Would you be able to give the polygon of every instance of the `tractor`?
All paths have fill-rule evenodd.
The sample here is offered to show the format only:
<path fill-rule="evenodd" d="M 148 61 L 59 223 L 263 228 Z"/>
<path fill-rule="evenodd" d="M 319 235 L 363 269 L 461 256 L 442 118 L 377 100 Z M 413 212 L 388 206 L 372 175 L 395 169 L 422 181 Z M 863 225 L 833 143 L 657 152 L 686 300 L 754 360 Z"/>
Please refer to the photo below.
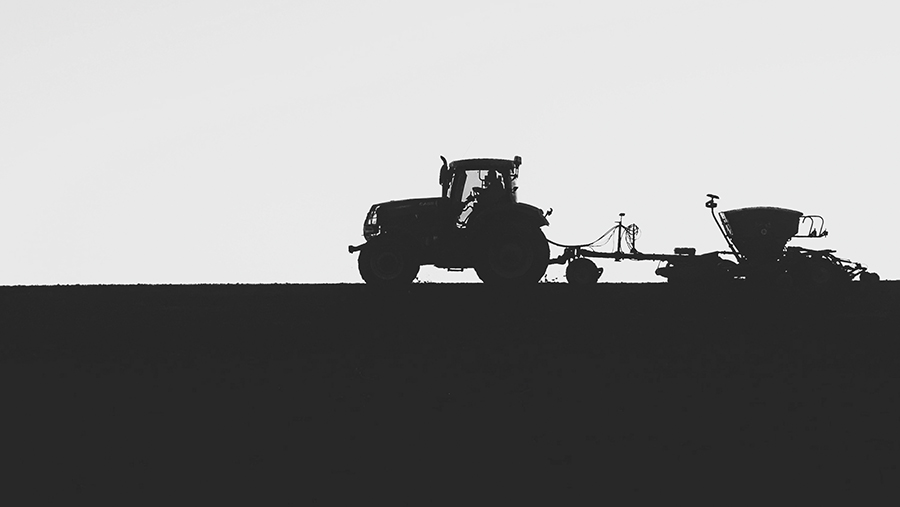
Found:
<path fill-rule="evenodd" d="M 484 283 L 500 286 L 517 286 L 536 283 L 545 275 L 550 256 L 548 242 L 540 227 L 549 225 L 546 213 L 534 206 L 520 202 L 517 198 L 517 181 L 522 160 L 518 155 L 511 159 L 468 159 L 449 162 L 441 155 L 442 164 L 438 178 L 442 192 L 440 197 L 421 198 L 382 202 L 371 206 L 363 223 L 364 244 L 347 248 L 351 254 L 359 251 L 358 264 L 360 275 L 367 284 L 383 287 L 404 286 L 414 281 L 421 265 L 433 265 L 453 272 L 473 268 Z"/>

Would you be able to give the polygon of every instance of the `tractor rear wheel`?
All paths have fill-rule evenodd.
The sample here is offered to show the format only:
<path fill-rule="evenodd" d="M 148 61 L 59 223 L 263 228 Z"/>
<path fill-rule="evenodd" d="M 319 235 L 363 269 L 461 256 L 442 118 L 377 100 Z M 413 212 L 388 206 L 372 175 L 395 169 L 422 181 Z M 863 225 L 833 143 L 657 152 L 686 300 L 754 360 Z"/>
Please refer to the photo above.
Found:
<path fill-rule="evenodd" d="M 360 251 L 358 262 L 360 274 L 367 284 L 383 287 L 391 287 L 404 286 L 412 283 L 419 271 L 419 265 L 408 243 L 401 240 L 386 238 L 375 238 Z"/>
<path fill-rule="evenodd" d="M 522 225 L 516 225 L 487 235 L 482 244 L 482 249 L 475 267 L 477 275 L 484 283 L 502 286 L 513 286 L 537 283 L 545 273 L 549 262 L 549 246 L 545 236 L 539 228 Z"/>

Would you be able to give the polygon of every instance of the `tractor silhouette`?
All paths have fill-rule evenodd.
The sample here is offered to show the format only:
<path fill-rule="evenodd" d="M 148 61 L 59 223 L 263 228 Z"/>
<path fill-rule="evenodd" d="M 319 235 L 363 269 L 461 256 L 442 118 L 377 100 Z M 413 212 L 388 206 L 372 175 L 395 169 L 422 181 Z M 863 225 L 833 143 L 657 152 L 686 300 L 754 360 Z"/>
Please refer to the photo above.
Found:
<path fill-rule="evenodd" d="M 517 201 L 517 182 L 522 159 L 518 155 L 511 160 L 499 159 L 469 159 L 449 162 L 443 156 L 439 177 L 442 193 L 440 197 L 410 199 L 378 203 L 371 206 L 363 225 L 364 244 L 349 247 L 350 253 L 359 252 L 359 272 L 366 283 L 378 286 L 401 286 L 411 283 L 417 275 L 421 265 L 432 265 L 454 271 L 474 268 L 479 278 L 486 283 L 503 286 L 512 286 L 536 283 L 543 277 L 549 262 L 549 245 L 540 227 L 549 225 L 545 214 L 540 208 Z"/>

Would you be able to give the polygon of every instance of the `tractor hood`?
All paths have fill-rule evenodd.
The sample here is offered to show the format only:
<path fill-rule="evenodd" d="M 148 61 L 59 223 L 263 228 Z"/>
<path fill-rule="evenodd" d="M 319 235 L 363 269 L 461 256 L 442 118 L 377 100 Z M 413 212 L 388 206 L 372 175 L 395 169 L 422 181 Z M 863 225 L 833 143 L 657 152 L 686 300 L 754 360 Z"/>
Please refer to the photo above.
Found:
<path fill-rule="evenodd" d="M 418 198 L 394 201 L 388 201 L 374 205 L 373 208 L 377 208 L 379 223 L 385 220 L 389 220 L 393 217 L 413 214 L 434 212 L 437 208 L 440 197 L 435 197 L 431 198 Z"/>
<path fill-rule="evenodd" d="M 376 204 L 371 207 L 365 221 L 363 231 L 367 240 L 372 237 L 386 231 L 395 231 L 415 234 L 434 221 L 438 213 L 438 204 L 442 199 L 439 197 L 390 201 Z"/>

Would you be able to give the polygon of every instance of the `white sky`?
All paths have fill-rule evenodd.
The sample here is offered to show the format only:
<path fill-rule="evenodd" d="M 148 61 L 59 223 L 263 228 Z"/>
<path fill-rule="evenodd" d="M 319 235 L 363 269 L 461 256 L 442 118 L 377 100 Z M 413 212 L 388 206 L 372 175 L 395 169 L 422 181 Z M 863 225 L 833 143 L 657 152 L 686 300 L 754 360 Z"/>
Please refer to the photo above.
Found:
<path fill-rule="evenodd" d="M 523 157 L 519 200 L 554 210 L 546 235 L 558 242 L 590 242 L 613 224 L 619 212 L 641 227 L 640 251 L 666 253 L 678 246 L 694 246 L 700 252 L 727 248 L 704 205 L 707 192 L 721 195 L 720 210 L 759 205 L 779 206 L 825 216 L 828 238 L 790 243 L 836 251 L 839 256 L 864 263 L 884 278 L 898 279 L 894 235 L 896 171 L 900 164 L 900 3 L 893 1 L 455 1 L 96 1 L 6 0 L 0 12 L 0 284 L 357 282 L 360 278 L 347 244 L 360 244 L 364 215 L 373 202 L 438 195 L 439 158 Z M 653 262 L 603 262 L 605 281 L 660 281 Z M 451 273 L 424 266 L 419 277 L 433 281 L 477 280 L 473 272 Z M 563 279 L 564 266 L 550 266 L 548 276 Z"/>

